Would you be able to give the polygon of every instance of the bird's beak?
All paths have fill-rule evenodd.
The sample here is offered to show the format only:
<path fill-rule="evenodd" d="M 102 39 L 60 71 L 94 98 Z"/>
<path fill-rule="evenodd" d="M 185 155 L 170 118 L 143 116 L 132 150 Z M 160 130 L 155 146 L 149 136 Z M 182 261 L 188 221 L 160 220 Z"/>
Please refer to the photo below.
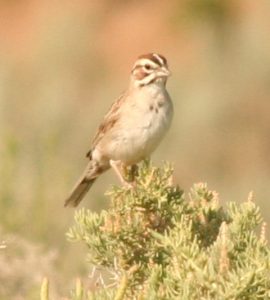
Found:
<path fill-rule="evenodd" d="M 161 77 L 167 77 L 171 76 L 171 73 L 169 69 L 165 67 L 163 67 L 159 70 L 158 75 Z"/>

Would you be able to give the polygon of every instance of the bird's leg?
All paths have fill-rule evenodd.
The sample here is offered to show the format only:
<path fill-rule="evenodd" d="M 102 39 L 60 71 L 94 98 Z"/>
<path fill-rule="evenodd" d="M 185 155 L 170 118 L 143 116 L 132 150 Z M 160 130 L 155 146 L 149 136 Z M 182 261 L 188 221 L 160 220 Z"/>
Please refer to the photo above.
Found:
<path fill-rule="evenodd" d="M 138 174 L 138 166 L 135 164 L 134 164 L 130 166 L 130 170 L 129 175 L 130 181 L 134 183 L 135 182 L 135 178 Z"/>
<path fill-rule="evenodd" d="M 125 180 L 127 179 L 124 178 L 123 169 L 123 165 L 121 161 L 116 161 L 110 160 L 110 165 L 113 169 L 123 185 L 130 188 L 132 187 L 132 184 Z"/>
<path fill-rule="evenodd" d="M 124 176 L 126 182 L 128 182 L 129 186 L 135 187 L 136 185 L 135 178 L 138 174 L 138 166 L 135 164 L 127 166 L 126 165 L 122 165 L 123 174 L 123 178 Z"/>

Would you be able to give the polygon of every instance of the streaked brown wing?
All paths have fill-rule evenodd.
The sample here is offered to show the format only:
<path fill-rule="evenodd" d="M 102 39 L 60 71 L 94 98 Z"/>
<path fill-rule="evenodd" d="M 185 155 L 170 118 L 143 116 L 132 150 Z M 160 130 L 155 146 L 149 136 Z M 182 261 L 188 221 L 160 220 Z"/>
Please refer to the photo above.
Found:
<path fill-rule="evenodd" d="M 92 149 L 96 146 L 106 133 L 115 125 L 119 118 L 119 111 L 121 106 L 125 99 L 125 94 L 123 94 L 113 103 L 108 112 L 105 116 L 97 131 L 97 132 L 92 142 Z M 90 158 L 91 156 L 91 149 L 87 154 L 86 156 Z"/>

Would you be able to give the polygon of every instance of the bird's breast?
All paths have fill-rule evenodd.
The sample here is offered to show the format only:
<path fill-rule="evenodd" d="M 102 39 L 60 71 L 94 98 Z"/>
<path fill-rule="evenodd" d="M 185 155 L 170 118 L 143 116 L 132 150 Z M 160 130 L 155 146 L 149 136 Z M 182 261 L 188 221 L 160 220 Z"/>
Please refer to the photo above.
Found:
<path fill-rule="evenodd" d="M 166 91 L 162 93 L 154 91 L 139 93 L 137 95 L 133 95 L 133 99 L 132 103 L 127 101 L 121 115 L 121 120 L 117 123 L 108 137 L 109 143 L 106 143 L 106 156 L 114 160 L 120 160 L 127 164 L 137 163 L 144 158 L 149 156 L 156 148 L 161 141 L 170 126 L 173 114 L 173 108 L 171 100 Z"/>
<path fill-rule="evenodd" d="M 122 146 L 123 152 L 126 152 L 126 156 L 132 157 L 136 160 L 139 160 L 150 155 L 155 149 L 161 141 L 170 126 L 173 114 L 173 108 L 171 100 L 167 94 L 166 97 L 162 96 L 145 99 L 140 99 L 140 103 L 135 103 L 125 122 L 126 126 L 125 132 L 123 136 Z"/>

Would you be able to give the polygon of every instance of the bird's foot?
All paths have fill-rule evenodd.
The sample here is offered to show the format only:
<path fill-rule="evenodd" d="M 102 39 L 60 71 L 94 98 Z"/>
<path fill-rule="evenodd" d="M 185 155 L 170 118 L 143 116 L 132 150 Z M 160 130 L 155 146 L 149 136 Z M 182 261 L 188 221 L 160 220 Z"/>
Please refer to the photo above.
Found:
<path fill-rule="evenodd" d="M 132 189 L 136 188 L 136 182 L 134 181 L 131 182 L 127 181 L 123 180 L 125 181 L 122 181 L 123 186 L 127 189 Z"/>

